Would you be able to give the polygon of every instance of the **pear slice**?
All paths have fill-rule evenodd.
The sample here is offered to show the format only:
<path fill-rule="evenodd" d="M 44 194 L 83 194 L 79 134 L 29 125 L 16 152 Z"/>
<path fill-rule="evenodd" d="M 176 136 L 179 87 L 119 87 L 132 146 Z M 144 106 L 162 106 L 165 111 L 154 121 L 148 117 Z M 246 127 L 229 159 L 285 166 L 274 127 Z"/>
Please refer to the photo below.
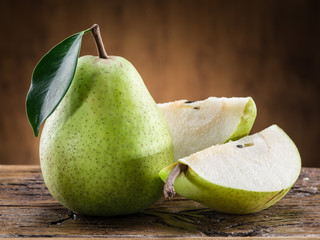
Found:
<path fill-rule="evenodd" d="M 230 141 L 224 144 L 214 146 L 193 154 L 185 158 L 179 159 L 177 163 L 172 164 L 160 171 L 159 176 L 166 182 L 164 192 L 168 196 L 175 194 L 175 190 L 181 196 L 200 202 L 214 210 L 222 212 L 240 214 L 246 214 L 260 211 L 274 204 L 284 196 L 288 192 L 299 176 L 301 168 L 301 161 L 299 153 L 295 145 L 285 132 L 276 125 L 272 125 L 264 130 L 253 135 L 245 137 L 237 141 Z"/>
<path fill-rule="evenodd" d="M 180 100 L 173 102 L 158 104 L 159 107 L 166 119 L 172 134 L 174 146 L 174 152 L 175 160 L 188 156 L 193 153 L 200 151 L 213 145 L 224 143 L 229 140 L 236 140 L 249 134 L 256 117 L 256 105 L 251 97 L 241 98 L 221 98 L 211 97 L 202 101 L 191 102 L 186 100 Z"/>

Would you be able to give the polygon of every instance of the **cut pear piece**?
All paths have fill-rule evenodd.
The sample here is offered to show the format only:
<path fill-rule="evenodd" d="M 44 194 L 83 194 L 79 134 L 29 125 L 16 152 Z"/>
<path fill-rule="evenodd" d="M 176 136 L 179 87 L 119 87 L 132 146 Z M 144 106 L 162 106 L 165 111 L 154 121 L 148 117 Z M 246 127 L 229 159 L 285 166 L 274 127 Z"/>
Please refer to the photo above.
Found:
<path fill-rule="evenodd" d="M 173 184 L 175 192 L 184 197 L 190 199 L 197 201 L 209 207 L 214 210 L 222 212 L 240 214 L 246 214 L 260 211 L 272 205 L 282 198 L 290 189 L 297 179 L 300 173 L 301 167 L 301 160 L 298 150 L 292 140 L 288 137 L 286 133 L 276 125 L 272 125 L 264 130 L 253 135 L 245 137 L 237 141 L 230 141 L 224 144 L 214 146 L 193 154 L 185 158 L 179 159 L 177 163 L 172 164 L 160 171 L 159 175 L 166 184 L 164 190 L 166 194 L 170 195 L 170 184 Z M 176 174 L 176 178 L 172 175 Z"/>
<path fill-rule="evenodd" d="M 236 140 L 249 134 L 256 117 L 256 105 L 251 97 L 241 98 L 221 98 L 211 97 L 205 100 L 193 102 L 182 100 L 167 103 L 159 104 L 158 105 L 166 119 L 172 134 L 174 149 L 175 160 L 188 156 L 193 153 L 200 151 L 213 145 L 224 143 L 229 140 Z"/>

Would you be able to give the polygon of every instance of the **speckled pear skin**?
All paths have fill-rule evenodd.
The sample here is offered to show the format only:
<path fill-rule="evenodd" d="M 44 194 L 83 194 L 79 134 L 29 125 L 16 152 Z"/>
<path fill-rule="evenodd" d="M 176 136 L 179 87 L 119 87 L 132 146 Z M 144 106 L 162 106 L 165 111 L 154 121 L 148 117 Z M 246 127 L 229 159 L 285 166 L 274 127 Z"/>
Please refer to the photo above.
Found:
<path fill-rule="evenodd" d="M 158 200 L 162 194 L 163 183 L 158 175 L 159 170 L 174 162 L 172 138 L 166 121 L 149 93 L 136 69 L 126 60 L 120 57 L 110 57 L 106 59 L 90 56 L 84 56 L 79 59 L 74 79 L 67 93 L 55 111 L 47 120 L 42 132 L 40 144 L 40 161 L 44 180 L 50 192 L 56 200 L 66 207 L 78 213 L 87 215 L 104 216 L 124 215 L 136 213 L 148 207 Z"/>
<path fill-rule="evenodd" d="M 212 183 L 198 176 L 189 166 L 186 171 L 180 174 L 176 179 L 174 183 L 175 192 L 184 197 L 201 203 L 209 207 L 210 209 L 221 212 L 235 214 L 247 214 L 261 211 L 271 206 L 284 197 L 291 187 L 279 191 L 265 192 L 250 191 L 226 187 Z M 159 175 L 165 183 L 168 176 L 177 163 L 174 163 L 165 168 L 160 171 Z"/>
<path fill-rule="evenodd" d="M 235 131 L 232 135 L 226 142 L 227 142 L 230 140 L 234 141 L 239 139 L 249 134 L 252 128 L 256 118 L 257 113 L 257 109 L 255 103 L 251 97 L 244 109 L 239 123 Z"/>

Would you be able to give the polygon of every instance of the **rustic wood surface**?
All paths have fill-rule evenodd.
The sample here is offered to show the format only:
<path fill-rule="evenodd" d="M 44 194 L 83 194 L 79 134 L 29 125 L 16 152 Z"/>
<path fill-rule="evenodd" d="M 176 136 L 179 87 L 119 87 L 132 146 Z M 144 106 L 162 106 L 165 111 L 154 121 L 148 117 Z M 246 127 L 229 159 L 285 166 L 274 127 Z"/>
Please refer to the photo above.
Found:
<path fill-rule="evenodd" d="M 0 238 L 15 238 L 19 237 L 32 238 L 50 238 L 54 237 L 65 238 L 148 238 L 181 238 L 190 237 L 198 239 L 203 239 L 213 237 L 259 237 L 282 238 L 286 237 L 295 238 L 320 238 L 320 169 L 314 168 L 304 168 L 299 179 L 287 195 L 275 205 L 259 213 L 246 215 L 234 215 L 215 212 L 193 201 L 178 197 L 171 200 L 161 200 L 152 207 L 139 214 L 122 217 L 102 218 L 77 215 L 69 211 L 54 200 L 48 191 L 44 183 L 39 166 L 22 166 L 0 165 Z"/>

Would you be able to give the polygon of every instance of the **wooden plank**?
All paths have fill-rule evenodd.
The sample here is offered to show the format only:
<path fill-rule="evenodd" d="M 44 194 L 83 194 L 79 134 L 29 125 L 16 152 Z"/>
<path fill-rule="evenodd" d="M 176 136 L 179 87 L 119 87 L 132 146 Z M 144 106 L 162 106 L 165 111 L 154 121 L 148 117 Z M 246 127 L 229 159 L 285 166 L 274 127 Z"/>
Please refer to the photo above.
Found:
<path fill-rule="evenodd" d="M 272 207 L 261 212 L 247 215 L 237 215 L 225 214 L 212 211 L 198 203 L 177 196 L 171 200 L 162 199 L 150 208 L 136 215 L 121 217 L 99 218 L 73 214 L 54 200 L 44 184 L 39 166 L 0 166 L 0 238 L 30 237 L 45 238 L 93 238 L 180 238 L 191 237 L 197 239 L 204 239 L 208 237 L 262 237 L 281 238 L 285 237 L 296 238 L 320 238 L 320 169 L 310 168 L 304 168 L 299 179 L 292 189 L 282 200 Z"/>

